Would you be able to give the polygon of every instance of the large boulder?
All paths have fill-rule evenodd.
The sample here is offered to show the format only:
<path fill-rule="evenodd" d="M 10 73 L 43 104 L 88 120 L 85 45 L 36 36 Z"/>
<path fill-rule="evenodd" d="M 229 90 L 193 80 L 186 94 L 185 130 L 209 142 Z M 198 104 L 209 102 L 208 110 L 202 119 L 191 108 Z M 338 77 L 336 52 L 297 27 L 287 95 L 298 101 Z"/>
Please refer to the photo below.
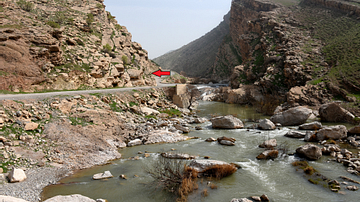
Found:
<path fill-rule="evenodd" d="M 224 136 L 217 138 L 218 143 L 222 145 L 230 146 L 234 146 L 235 145 L 235 141 L 237 141 L 233 138 L 229 138 Z"/>
<path fill-rule="evenodd" d="M 181 124 L 174 124 L 174 127 L 178 130 L 182 131 L 184 133 L 189 133 L 190 131 L 189 127 L 182 126 Z"/>
<path fill-rule="evenodd" d="M 112 178 L 113 176 L 110 171 L 106 171 L 103 173 L 98 173 L 93 175 L 93 179 L 95 180 L 99 180 L 103 179 Z"/>
<path fill-rule="evenodd" d="M 335 126 L 325 127 L 319 130 L 316 135 L 318 141 L 320 141 L 328 139 L 338 140 L 339 139 L 343 139 L 347 137 L 347 129 L 345 126 L 341 125 L 339 125 Z"/>
<path fill-rule="evenodd" d="M 8 177 L 11 183 L 20 182 L 24 181 L 27 178 L 25 172 L 21 169 L 19 169 L 13 168 L 10 172 Z"/>
<path fill-rule="evenodd" d="M 28 201 L 21 199 L 9 196 L 6 196 L 0 195 L 0 201 L 3 202 L 28 202 Z"/>
<path fill-rule="evenodd" d="M 306 134 L 301 132 L 295 131 L 291 131 L 287 132 L 284 136 L 286 137 L 293 138 L 304 138 Z"/>
<path fill-rule="evenodd" d="M 261 121 L 260 119 L 259 126 L 258 124 L 259 129 L 266 130 L 274 130 L 276 127 L 274 123 L 268 119 L 262 119 Z"/>
<path fill-rule="evenodd" d="M 131 69 L 127 69 L 127 72 L 131 79 L 140 79 L 141 76 L 143 72 L 140 70 Z"/>
<path fill-rule="evenodd" d="M 358 126 L 356 126 L 348 130 L 350 131 L 347 131 L 351 134 L 360 134 L 360 125 Z"/>
<path fill-rule="evenodd" d="M 305 107 L 300 106 L 298 107 L 291 108 L 283 112 L 278 113 L 272 116 L 270 119 L 273 123 L 279 123 L 284 126 L 299 125 L 300 125 L 306 122 L 306 121 L 310 116 L 312 114 L 312 110 Z"/>
<path fill-rule="evenodd" d="M 329 103 L 321 106 L 319 110 L 319 114 L 322 121 L 331 122 L 347 122 L 352 123 L 355 117 L 355 116 L 348 111 L 342 108 L 339 104 L 335 103 Z"/>
<path fill-rule="evenodd" d="M 299 130 L 318 130 L 322 128 L 322 124 L 320 122 L 314 121 L 316 122 L 306 123 L 299 126 Z"/>
<path fill-rule="evenodd" d="M 199 173 L 202 173 L 207 171 L 213 168 L 219 168 L 223 167 L 224 168 L 228 167 L 234 169 L 236 172 L 237 168 L 235 166 L 226 162 L 217 160 L 194 160 L 189 164 L 189 168 L 193 169 Z"/>
<path fill-rule="evenodd" d="M 277 146 L 277 142 L 276 139 L 272 139 L 264 141 L 260 146 L 259 144 L 259 147 L 264 148 L 273 148 Z"/>
<path fill-rule="evenodd" d="M 142 145 L 142 140 L 138 139 L 134 139 L 136 140 L 132 140 L 128 142 L 127 146 L 130 147 L 140 145 Z"/>
<path fill-rule="evenodd" d="M 212 128 L 230 129 L 236 129 L 243 128 L 244 126 L 243 122 L 239 119 L 230 115 L 226 115 L 228 116 L 223 116 L 215 117 L 209 120 L 212 122 Z"/>
<path fill-rule="evenodd" d="M 279 151 L 277 150 L 267 150 L 263 152 L 256 157 L 257 159 L 261 160 L 265 160 L 274 159 L 278 157 Z"/>
<path fill-rule="evenodd" d="M 322 153 L 321 149 L 317 146 L 312 144 L 305 144 L 307 145 L 300 146 L 300 147 L 296 149 L 296 153 L 303 157 L 307 158 L 309 160 L 317 160 L 321 158 L 322 157 Z"/>
<path fill-rule="evenodd" d="M 154 114 L 155 115 L 160 114 L 160 112 L 154 109 L 153 109 L 146 107 L 142 107 L 140 108 L 141 110 L 144 114 L 149 115 Z"/>
<path fill-rule="evenodd" d="M 76 202 L 96 202 L 96 201 L 88 197 L 80 195 L 81 194 L 76 194 L 72 195 L 64 196 L 61 195 L 53 197 L 44 201 L 45 202 Z"/>

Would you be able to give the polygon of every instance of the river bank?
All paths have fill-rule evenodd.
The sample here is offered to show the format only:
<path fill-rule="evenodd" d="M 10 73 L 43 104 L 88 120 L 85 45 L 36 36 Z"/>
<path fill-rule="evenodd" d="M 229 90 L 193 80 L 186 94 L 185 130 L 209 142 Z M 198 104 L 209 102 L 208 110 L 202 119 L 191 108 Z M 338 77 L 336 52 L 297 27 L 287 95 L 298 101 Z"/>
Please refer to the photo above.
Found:
<path fill-rule="evenodd" d="M 0 135 L 1 139 L 0 144 L 1 171 L 2 183 L 0 190 L 0 195 L 6 195 L 24 198 L 29 201 L 38 201 L 42 188 L 59 180 L 73 171 L 88 168 L 93 166 L 106 164 L 108 161 L 121 158 L 119 149 L 135 145 L 182 141 L 190 138 L 181 134 L 188 131 L 187 124 L 196 120 L 189 110 L 182 110 L 170 102 L 166 89 L 133 90 L 125 93 L 105 94 L 96 93 L 87 95 L 66 96 L 53 97 L 42 100 L 21 100 L 17 101 L 5 100 L 0 102 Z M 28 179 L 23 182 L 8 185 L 6 178 L 13 167 L 24 169 Z M 33 187 L 34 183 L 38 186 Z"/>

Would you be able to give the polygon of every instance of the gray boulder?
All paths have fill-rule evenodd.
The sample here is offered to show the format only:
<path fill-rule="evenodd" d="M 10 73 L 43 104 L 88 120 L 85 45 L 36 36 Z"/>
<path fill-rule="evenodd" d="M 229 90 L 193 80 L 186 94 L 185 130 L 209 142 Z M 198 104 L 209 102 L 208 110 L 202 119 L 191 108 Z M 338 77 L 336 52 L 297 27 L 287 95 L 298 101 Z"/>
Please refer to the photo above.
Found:
<path fill-rule="evenodd" d="M 96 201 L 88 197 L 80 195 L 81 194 L 76 194 L 72 195 L 64 196 L 61 195 L 53 197 L 44 201 L 45 202 L 76 202 L 96 202 Z"/>
<path fill-rule="evenodd" d="M 300 132 L 296 131 L 290 131 L 288 132 L 284 135 L 284 136 L 292 138 L 303 138 L 305 137 L 305 133 Z"/>
<path fill-rule="evenodd" d="M 321 106 L 319 110 L 319 114 L 322 121 L 331 122 L 347 122 L 352 123 L 355 117 L 355 116 L 348 111 L 342 108 L 339 104 L 335 103 L 329 103 Z"/>
<path fill-rule="evenodd" d="M 19 169 L 13 168 L 10 172 L 8 177 L 11 183 L 20 182 L 21 182 L 27 179 L 25 172 L 21 169 Z"/>
<path fill-rule="evenodd" d="M 321 158 L 322 157 L 322 153 L 321 149 L 317 146 L 312 144 L 305 144 L 307 145 L 300 146 L 300 147 L 296 149 L 296 153 L 303 157 L 307 158 L 309 160 L 317 160 Z"/>
<path fill-rule="evenodd" d="M 320 122 L 314 121 L 316 122 L 306 123 L 299 126 L 299 130 L 318 130 L 322 128 L 322 124 Z"/>
<path fill-rule="evenodd" d="M 347 129 L 345 126 L 341 125 L 336 125 L 338 126 L 323 127 L 325 128 L 320 129 L 316 135 L 318 141 L 322 141 L 327 139 L 331 139 L 335 140 L 347 138 Z"/>
<path fill-rule="evenodd" d="M 227 166 L 232 165 L 228 163 L 223 161 L 215 160 L 193 160 L 189 165 L 189 167 L 195 170 L 200 173 L 205 171 L 210 168 L 214 166 Z"/>
<path fill-rule="evenodd" d="M 233 138 L 229 138 L 224 136 L 217 138 L 218 143 L 222 145 L 230 146 L 234 146 L 235 145 L 235 141 L 237 141 Z"/>
<path fill-rule="evenodd" d="M 278 113 L 272 116 L 270 119 L 273 123 L 279 123 L 283 126 L 300 125 L 306 122 L 307 118 L 308 119 L 312 112 L 312 110 L 305 107 L 300 106 L 298 107 L 291 108 L 283 112 Z"/>
<path fill-rule="evenodd" d="M 104 179 L 111 178 L 114 176 L 109 172 L 111 171 L 106 171 L 103 173 L 94 174 L 93 177 L 94 180 L 99 180 Z"/>
<path fill-rule="evenodd" d="M 129 144 L 126 146 L 130 147 L 140 145 L 142 145 L 142 141 L 140 139 L 137 139 L 133 140 L 127 143 Z"/>
<path fill-rule="evenodd" d="M 258 127 L 263 130 L 274 130 L 276 127 L 274 123 L 268 119 L 262 119 L 259 123 Z"/>
<path fill-rule="evenodd" d="M 264 148 L 273 148 L 277 146 L 277 142 L 276 139 L 272 139 L 264 141 L 260 146 L 259 144 L 259 147 Z"/>
<path fill-rule="evenodd" d="M 253 202 L 253 201 L 246 198 L 242 198 L 238 199 L 234 198 L 230 201 L 233 202 Z"/>
<path fill-rule="evenodd" d="M 221 116 L 210 119 L 210 120 L 212 123 L 212 128 L 230 129 L 236 129 L 243 128 L 244 126 L 243 122 L 239 119 L 232 116 L 232 115 L 229 115 L 225 116 Z"/>

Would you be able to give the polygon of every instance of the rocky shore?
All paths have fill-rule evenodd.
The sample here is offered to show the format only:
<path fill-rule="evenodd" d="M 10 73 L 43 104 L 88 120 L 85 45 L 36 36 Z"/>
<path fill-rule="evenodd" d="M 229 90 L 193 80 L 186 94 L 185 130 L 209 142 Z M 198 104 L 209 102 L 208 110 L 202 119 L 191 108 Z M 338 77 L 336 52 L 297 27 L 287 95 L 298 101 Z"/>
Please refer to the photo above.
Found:
<path fill-rule="evenodd" d="M 168 143 L 187 140 L 192 137 L 181 135 L 194 129 L 190 124 L 199 121 L 196 116 L 187 109 L 182 109 L 171 103 L 170 99 L 172 90 L 170 87 L 165 89 L 135 90 L 119 94 L 95 94 L 74 96 L 54 97 L 43 100 L 2 101 L 0 105 L 0 157 L 2 162 L 1 167 L 1 182 L 0 195 L 5 195 L 19 197 L 31 201 L 38 201 L 42 188 L 50 184 L 54 184 L 60 179 L 73 171 L 107 163 L 110 160 L 121 158 L 119 151 L 122 148 L 144 144 Z M 19 168 L 25 171 L 27 177 L 25 181 L 17 183 L 7 183 L 7 178 L 12 168 Z"/>

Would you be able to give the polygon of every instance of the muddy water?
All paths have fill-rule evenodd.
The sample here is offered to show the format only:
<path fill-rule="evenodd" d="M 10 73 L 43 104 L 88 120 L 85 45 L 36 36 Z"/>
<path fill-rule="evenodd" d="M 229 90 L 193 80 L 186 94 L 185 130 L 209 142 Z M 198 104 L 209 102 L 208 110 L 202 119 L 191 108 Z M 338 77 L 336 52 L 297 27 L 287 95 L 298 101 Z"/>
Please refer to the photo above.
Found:
<path fill-rule="evenodd" d="M 290 152 L 294 152 L 297 147 L 304 144 L 303 140 L 291 139 L 283 136 L 290 128 L 284 128 L 280 130 L 266 131 L 239 129 L 233 130 L 213 130 L 210 122 L 202 124 L 204 131 L 192 131 L 188 136 L 198 136 L 198 139 L 172 144 L 148 145 L 127 148 L 120 151 L 124 159 L 115 161 L 110 164 L 80 171 L 62 181 L 65 185 L 48 186 L 43 193 L 44 199 L 57 195 L 81 194 L 94 199 L 103 198 L 111 202 L 144 201 L 151 202 L 176 200 L 173 195 L 156 188 L 151 177 L 144 172 L 144 167 L 148 166 L 159 157 L 159 153 L 176 149 L 176 152 L 198 155 L 200 159 L 207 155 L 214 159 L 229 162 L 235 162 L 243 166 L 236 173 L 219 181 L 213 181 L 219 188 L 211 190 L 206 184 L 206 179 L 203 181 L 199 180 L 199 189 L 189 196 L 189 201 L 227 202 L 234 198 L 248 197 L 254 195 L 267 194 L 272 201 L 359 201 L 359 192 L 346 191 L 342 186 L 342 194 L 334 193 L 323 187 L 311 184 L 290 164 L 298 158 L 291 156 L 277 159 L 273 161 L 258 161 L 255 157 L 263 151 L 258 145 L 269 138 L 276 138 L 279 144 L 283 143 L 288 145 Z M 236 114 L 241 120 L 263 118 L 251 108 L 212 102 L 201 102 L 198 115 L 210 117 L 210 114 Z M 359 177 L 348 174 L 342 165 L 334 162 L 328 162 L 328 157 L 324 156 L 318 161 L 309 163 L 318 171 L 329 178 L 336 179 L 341 182 L 340 176 L 346 176 L 359 181 Z M 210 143 L 203 141 L 209 137 L 215 137 L 225 136 L 237 138 L 236 145 L 232 147 L 223 146 L 216 143 Z M 91 179 L 93 174 L 103 172 L 108 170 L 116 177 L 111 179 L 96 181 Z M 152 153 L 149 158 L 144 158 L 142 154 L 138 154 L 139 151 Z M 205 197 L 200 194 L 206 188 L 209 195 Z M 141 160 L 128 160 L 129 157 L 139 156 Z M 120 174 L 126 175 L 128 180 L 118 179 Z M 254 123 L 246 122 L 247 127 Z"/>

